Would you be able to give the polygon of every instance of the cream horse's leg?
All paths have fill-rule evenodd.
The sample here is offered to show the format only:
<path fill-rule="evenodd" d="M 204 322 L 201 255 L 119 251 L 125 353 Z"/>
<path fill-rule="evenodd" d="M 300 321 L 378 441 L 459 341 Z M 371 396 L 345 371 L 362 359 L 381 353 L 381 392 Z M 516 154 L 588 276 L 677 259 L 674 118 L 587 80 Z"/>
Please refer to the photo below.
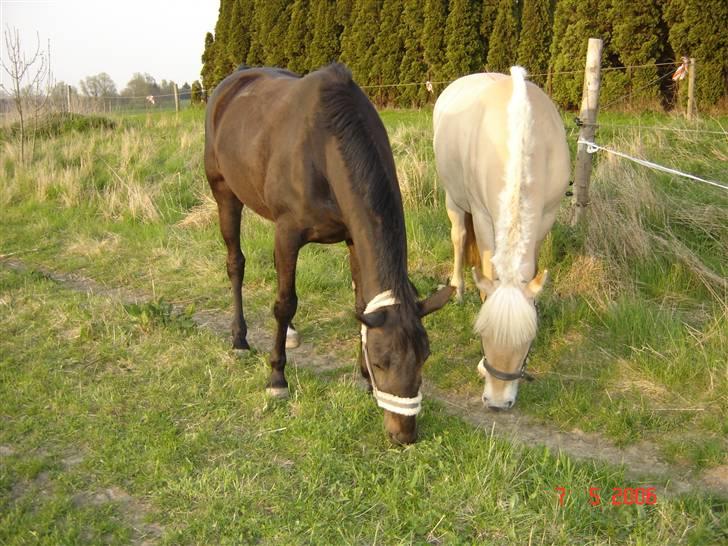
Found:
<path fill-rule="evenodd" d="M 494 231 L 492 220 L 487 212 L 473 213 L 473 226 L 476 238 L 477 245 L 480 252 L 481 264 L 481 269 L 476 268 L 476 274 L 480 277 L 484 276 L 491 281 L 495 280 L 495 276 L 491 260 L 495 246 Z M 480 292 L 481 301 L 485 301 L 486 295 L 481 289 Z"/>
<path fill-rule="evenodd" d="M 465 211 L 459 208 L 452 200 L 446 191 L 446 203 L 447 213 L 451 223 L 451 237 L 454 253 L 454 258 L 453 271 L 451 276 L 450 285 L 456 288 L 456 297 L 458 302 L 462 302 L 464 290 L 464 281 L 463 266 L 466 238 Z"/>

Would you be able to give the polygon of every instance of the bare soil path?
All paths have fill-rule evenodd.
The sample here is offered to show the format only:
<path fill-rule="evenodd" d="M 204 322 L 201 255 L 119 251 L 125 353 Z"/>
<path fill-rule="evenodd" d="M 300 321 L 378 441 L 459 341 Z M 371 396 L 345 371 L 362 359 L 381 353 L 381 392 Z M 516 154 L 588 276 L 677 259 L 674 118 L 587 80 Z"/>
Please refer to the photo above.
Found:
<path fill-rule="evenodd" d="M 485 410 L 477 396 L 469 397 L 448 392 L 431 385 L 425 385 L 425 394 L 441 403 L 449 414 L 460 418 L 489 434 L 493 434 L 520 445 L 531 446 L 545 446 L 554 453 L 561 452 L 577 460 L 599 462 L 624 466 L 626 477 L 634 481 L 629 486 L 655 487 L 658 494 L 670 496 L 691 491 L 716 494 L 728 498 L 728 466 L 720 466 L 699 474 L 689 468 L 666 463 L 652 444 L 641 442 L 625 447 L 619 447 L 599 434 L 582 432 L 578 430 L 564 431 L 540 422 L 516 410 L 496 413 Z M 14 270 L 38 273 L 67 289 L 114 299 L 122 303 L 143 303 L 151 300 L 150 294 L 123 288 L 105 286 L 91 279 L 77 275 L 57 272 L 43 268 L 31 267 L 16 259 L 0 256 L 0 266 Z M 343 362 L 336 357 L 318 352 L 314 346 L 304 341 L 299 348 L 291 351 L 290 357 L 291 365 L 298 365 L 318 373 L 345 368 L 353 368 L 353 362 Z M 201 310 L 192 316 L 198 326 L 223 337 L 229 336 L 230 314 L 217 310 Z M 249 340 L 254 347 L 267 348 L 272 344 L 272 333 L 249 324 Z"/>

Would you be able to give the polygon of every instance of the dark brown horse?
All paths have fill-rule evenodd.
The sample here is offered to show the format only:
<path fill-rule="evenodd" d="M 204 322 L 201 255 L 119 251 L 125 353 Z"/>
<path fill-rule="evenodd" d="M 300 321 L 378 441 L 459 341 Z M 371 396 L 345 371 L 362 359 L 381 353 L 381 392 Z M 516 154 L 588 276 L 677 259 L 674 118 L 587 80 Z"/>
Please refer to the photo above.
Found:
<path fill-rule="evenodd" d="M 408 444 L 416 440 L 415 416 L 420 408 L 421 368 L 429 353 L 429 342 L 420 318 L 444 305 L 452 292 L 450 286 L 419 302 L 407 274 L 406 234 L 400 193 L 389 140 L 377 112 L 343 66 L 336 63 L 302 78 L 284 70 L 272 68 L 242 69 L 226 78 L 215 90 L 208 103 L 206 119 L 205 170 L 218 206 L 221 231 L 227 247 L 227 269 L 233 291 L 234 315 L 232 329 L 234 348 L 247 349 L 247 330 L 242 308 L 242 286 L 245 262 L 240 246 L 241 213 L 244 205 L 275 223 L 274 260 L 278 277 L 277 298 L 273 308 L 277 329 L 270 359 L 272 370 L 267 390 L 275 395 L 287 395 L 288 385 L 284 375 L 287 333 L 297 308 L 295 277 L 299 248 L 310 242 L 326 243 L 347 242 L 355 287 L 357 317 L 362 324 L 361 371 L 370 383 L 379 406 L 385 408 L 385 427 L 394 441 Z"/>

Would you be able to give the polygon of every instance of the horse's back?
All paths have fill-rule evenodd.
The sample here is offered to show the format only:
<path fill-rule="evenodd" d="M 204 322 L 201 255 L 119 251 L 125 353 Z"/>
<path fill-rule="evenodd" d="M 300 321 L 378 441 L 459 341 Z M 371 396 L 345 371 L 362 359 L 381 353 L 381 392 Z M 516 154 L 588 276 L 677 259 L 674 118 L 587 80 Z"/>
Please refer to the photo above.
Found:
<path fill-rule="evenodd" d="M 508 106 L 513 93 L 512 77 L 503 74 L 483 73 L 469 75 L 455 81 L 438 97 L 433 114 L 435 159 L 439 175 L 448 194 L 463 210 L 470 212 L 474 208 L 486 208 L 490 214 L 497 214 L 498 198 L 504 184 L 504 170 L 508 160 Z M 535 200 L 548 207 L 560 198 L 568 181 L 569 155 L 562 121 L 551 99 L 535 84 L 527 82 L 527 95 L 531 106 L 530 139 L 533 144 L 531 162 L 535 183 L 532 191 L 536 193 Z"/>
<path fill-rule="evenodd" d="M 242 202 L 264 217 L 274 219 L 282 200 L 278 194 L 291 179 L 305 177 L 306 157 L 311 151 L 310 141 L 317 131 L 316 117 L 319 106 L 319 90 L 321 77 L 315 73 L 302 78 L 285 70 L 274 68 L 254 68 L 237 71 L 226 78 L 216 89 L 208 103 L 206 117 L 205 166 L 208 180 L 222 179 Z M 275 185 L 266 183 L 272 179 L 278 180 Z"/>

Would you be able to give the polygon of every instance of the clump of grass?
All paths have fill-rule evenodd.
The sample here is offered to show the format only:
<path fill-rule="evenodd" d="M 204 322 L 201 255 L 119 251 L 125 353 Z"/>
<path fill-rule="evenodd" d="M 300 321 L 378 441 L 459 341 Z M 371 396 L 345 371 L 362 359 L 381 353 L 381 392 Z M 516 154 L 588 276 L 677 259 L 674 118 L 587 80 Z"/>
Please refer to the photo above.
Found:
<path fill-rule="evenodd" d="M 187 228 L 197 228 L 209 226 L 217 221 L 217 205 L 214 199 L 209 193 L 200 195 L 200 203 L 192 207 L 182 219 L 176 224 L 180 227 Z"/>
<path fill-rule="evenodd" d="M 155 327 L 173 327 L 179 330 L 185 331 L 189 331 L 195 328 L 195 324 L 192 317 L 194 313 L 194 306 L 188 306 L 183 313 L 175 313 L 173 305 L 161 298 L 142 304 L 129 304 L 125 306 L 126 310 L 133 322 L 139 325 L 142 330 L 146 332 Z"/>
<path fill-rule="evenodd" d="M 431 144 L 432 138 L 432 128 L 428 125 L 401 124 L 395 127 L 390 133 L 391 145 L 397 168 L 397 173 L 405 207 L 412 209 L 416 209 L 426 206 L 438 206 L 438 183 L 434 167 L 434 157 Z"/>

